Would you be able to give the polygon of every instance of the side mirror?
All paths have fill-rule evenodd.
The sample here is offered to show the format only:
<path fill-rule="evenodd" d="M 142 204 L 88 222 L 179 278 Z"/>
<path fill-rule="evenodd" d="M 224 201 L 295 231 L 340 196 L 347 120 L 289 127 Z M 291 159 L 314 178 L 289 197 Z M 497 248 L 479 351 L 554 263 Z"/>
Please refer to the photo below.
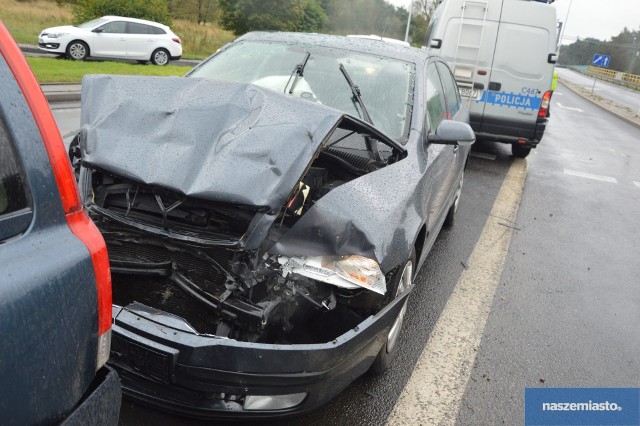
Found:
<path fill-rule="evenodd" d="M 104 31 L 104 29 L 102 28 L 97 28 L 93 30 L 92 31 L 92 32 L 97 33 L 103 33 Z"/>
<path fill-rule="evenodd" d="M 475 142 L 475 135 L 471 127 L 466 123 L 450 120 L 443 120 L 439 125 L 434 133 L 430 133 L 428 137 L 429 142 L 437 144 L 469 146 Z"/>
<path fill-rule="evenodd" d="M 440 49 L 442 45 L 442 40 L 440 39 L 432 39 L 429 43 L 429 47 L 432 48 L 436 49 Z"/>

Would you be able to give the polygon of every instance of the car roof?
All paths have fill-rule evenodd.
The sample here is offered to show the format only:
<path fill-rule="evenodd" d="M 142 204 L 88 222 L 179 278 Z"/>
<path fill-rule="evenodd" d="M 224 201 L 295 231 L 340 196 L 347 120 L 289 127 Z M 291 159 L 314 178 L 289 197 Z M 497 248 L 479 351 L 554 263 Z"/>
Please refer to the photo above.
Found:
<path fill-rule="evenodd" d="M 417 63 L 422 62 L 428 57 L 434 55 L 429 55 L 426 50 L 412 47 L 397 43 L 392 43 L 384 40 L 376 39 L 330 35 L 313 33 L 269 32 L 250 32 L 237 39 L 237 41 L 266 41 L 302 44 L 308 44 L 355 51 L 392 58 L 404 61 Z"/>
<path fill-rule="evenodd" d="M 169 29 L 169 27 L 163 24 L 157 22 L 146 20 L 136 18 L 124 17 L 120 16 L 108 15 L 109 16 L 104 16 L 101 18 L 112 20 L 118 20 L 131 22 L 143 24 L 151 25 L 164 28 L 165 29 Z"/>

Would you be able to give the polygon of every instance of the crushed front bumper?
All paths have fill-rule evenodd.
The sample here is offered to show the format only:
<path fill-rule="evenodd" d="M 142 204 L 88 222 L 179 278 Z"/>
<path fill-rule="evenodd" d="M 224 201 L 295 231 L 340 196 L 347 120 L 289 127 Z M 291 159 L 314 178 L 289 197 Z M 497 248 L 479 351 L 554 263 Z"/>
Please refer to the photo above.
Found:
<path fill-rule="evenodd" d="M 114 306 L 113 342 L 110 363 L 119 373 L 124 394 L 131 399 L 166 410 L 198 418 L 265 417 L 283 417 L 312 410 L 328 402 L 355 379 L 367 371 L 384 343 L 389 330 L 409 293 L 407 291 L 374 316 L 368 317 L 355 328 L 327 343 L 296 345 L 259 344 L 196 334 L 187 323 L 178 317 L 137 304 L 124 307 Z M 306 394 L 297 405 L 282 409 L 247 409 L 247 396 L 277 396 Z"/>

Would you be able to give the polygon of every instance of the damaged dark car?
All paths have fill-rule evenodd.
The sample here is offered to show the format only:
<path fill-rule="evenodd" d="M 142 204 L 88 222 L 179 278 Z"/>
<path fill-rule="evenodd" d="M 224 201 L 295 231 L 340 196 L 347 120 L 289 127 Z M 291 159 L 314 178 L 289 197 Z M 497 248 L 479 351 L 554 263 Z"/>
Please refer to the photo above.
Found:
<path fill-rule="evenodd" d="M 87 76 L 83 82 L 81 130 L 69 149 L 86 209 L 104 236 L 108 249 L 113 280 L 113 335 L 110 363 L 121 376 L 123 392 L 129 397 L 161 408 L 201 418 L 238 416 L 277 417 L 309 411 L 328 401 L 364 372 L 383 372 L 395 356 L 412 281 L 444 223 L 453 223 L 462 187 L 464 169 L 474 136 L 448 65 L 422 50 L 374 40 L 306 34 L 250 33 L 232 42 L 182 78 Z"/>

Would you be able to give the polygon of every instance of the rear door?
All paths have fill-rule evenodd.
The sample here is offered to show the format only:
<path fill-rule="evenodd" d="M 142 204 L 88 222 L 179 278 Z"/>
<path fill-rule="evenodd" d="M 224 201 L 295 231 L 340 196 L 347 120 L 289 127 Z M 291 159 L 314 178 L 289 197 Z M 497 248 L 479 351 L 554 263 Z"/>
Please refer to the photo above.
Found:
<path fill-rule="evenodd" d="M 160 36 L 155 33 L 154 28 L 144 24 L 132 22 L 127 22 L 127 54 L 129 58 L 134 59 L 143 60 L 141 59 L 149 60 L 156 44 Z"/>
<path fill-rule="evenodd" d="M 434 23 L 434 32 L 430 37 L 434 39 L 442 38 L 441 47 L 433 50 L 447 61 L 455 77 L 466 105 L 479 123 L 484 107 L 483 96 L 488 87 L 490 73 L 502 10 L 503 0 L 448 0 L 439 6 L 440 10 L 436 19 L 441 22 Z"/>
<path fill-rule="evenodd" d="M 93 267 L 88 250 L 72 233 L 67 224 L 60 196 L 45 147 L 31 111 L 4 58 L 0 54 L 0 334 L 2 341 L 0 348 L 0 416 L 8 424 L 55 424 L 78 403 L 95 376 L 97 345 L 97 293 Z"/>
<path fill-rule="evenodd" d="M 550 54 L 555 53 L 555 9 L 549 4 L 531 1 L 504 0 L 501 21 L 495 46 L 495 52 L 488 85 L 488 90 L 483 98 L 484 109 L 483 128 L 491 132 L 487 126 L 508 124 L 512 127 L 529 128 L 533 131 L 541 101 L 545 92 L 550 90 L 554 64 L 550 63 Z"/>

